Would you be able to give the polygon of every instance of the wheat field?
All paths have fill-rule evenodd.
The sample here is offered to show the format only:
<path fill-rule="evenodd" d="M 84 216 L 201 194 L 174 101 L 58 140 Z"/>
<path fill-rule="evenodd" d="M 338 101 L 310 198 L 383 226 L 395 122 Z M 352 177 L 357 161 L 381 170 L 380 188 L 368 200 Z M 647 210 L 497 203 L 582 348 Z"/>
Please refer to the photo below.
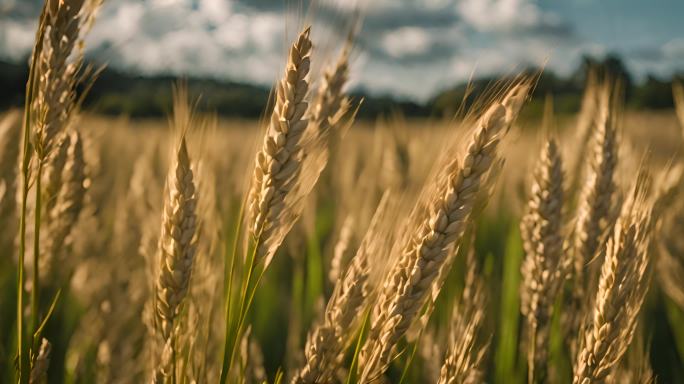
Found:
<path fill-rule="evenodd" d="M 317 56 L 315 32 L 305 25 L 290 47 L 285 67 L 262 121 L 226 119 L 194 111 L 195 102 L 182 81 L 173 86 L 174 104 L 168 120 L 102 117 L 80 107 L 99 70 L 86 64 L 81 46 L 100 2 L 47 0 L 38 27 L 23 110 L 3 111 L 0 121 L 0 382 L 35 383 L 622 383 L 675 383 L 684 381 L 684 207 L 680 194 L 684 185 L 684 88 L 673 87 L 678 109 L 658 112 L 625 109 L 621 82 L 601 69 L 588 75 L 580 110 L 574 115 L 557 115 L 549 98 L 543 114 L 532 114 L 526 107 L 535 90 L 535 75 L 522 75 L 501 79 L 468 108 L 450 118 L 410 120 L 397 116 L 371 121 L 355 118 L 364 101 L 347 95 L 355 37 L 351 34 L 332 59 Z"/>

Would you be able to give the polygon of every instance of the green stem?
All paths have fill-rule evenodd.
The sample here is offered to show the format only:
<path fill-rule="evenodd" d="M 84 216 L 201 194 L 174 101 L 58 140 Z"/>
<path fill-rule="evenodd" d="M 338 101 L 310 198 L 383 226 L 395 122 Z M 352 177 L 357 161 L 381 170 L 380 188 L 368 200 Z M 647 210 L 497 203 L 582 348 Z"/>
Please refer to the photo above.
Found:
<path fill-rule="evenodd" d="M 414 343 L 412 349 L 411 353 L 408 357 L 403 369 L 402 374 L 400 378 L 399 384 L 403 384 L 405 381 L 413 361 L 417 350 L 419 339 L 420 341 L 420 334 L 419 336 Z"/>
<path fill-rule="evenodd" d="M 355 379 L 355 375 L 358 363 L 359 354 L 364 340 L 364 334 L 369 323 L 370 317 L 370 310 L 366 310 L 359 334 L 354 351 L 351 364 L 348 373 L 346 384 L 351 384 L 353 379 Z"/>
<path fill-rule="evenodd" d="M 30 371 L 28 351 L 25 351 L 24 326 L 24 318 L 23 314 L 24 306 L 24 281 L 26 224 L 27 205 L 30 181 L 29 176 L 30 162 L 32 156 L 30 142 L 31 111 L 36 85 L 37 62 L 40 54 L 44 38 L 44 34 L 47 16 L 47 8 L 48 2 L 45 2 L 42 9 L 36 34 L 36 42 L 33 48 L 25 94 L 23 125 L 22 174 L 22 194 L 19 237 L 19 261 L 17 277 L 17 347 L 17 357 L 19 364 L 19 382 L 23 384 L 29 382 Z"/>
<path fill-rule="evenodd" d="M 232 248 L 232 252 L 230 256 L 230 266 L 227 273 L 226 292 L 226 297 L 225 320 L 226 324 L 225 333 L 225 339 L 223 351 L 222 364 L 220 379 L 221 384 L 226 383 L 231 368 L 227 357 L 228 350 L 233 348 L 230 345 L 232 338 L 232 330 L 233 326 L 232 317 L 232 309 L 233 303 L 232 299 L 233 293 L 233 282 L 237 263 L 236 260 L 238 253 L 238 246 L 244 217 L 244 209 L 247 201 L 243 201 L 240 207 L 237 224 L 234 234 Z"/>
<path fill-rule="evenodd" d="M 239 316 L 234 338 L 231 348 L 231 352 L 228 369 L 229 374 L 233 365 L 238 348 L 242 330 L 248 313 L 251 306 L 260 281 L 264 273 L 265 269 L 262 269 L 259 275 L 255 281 L 252 288 L 249 292 L 249 297 L 247 298 L 250 282 L 254 269 L 254 257 L 251 258 L 250 269 L 245 286 L 245 291 L 241 301 L 240 310 L 238 314 Z M 252 255 L 255 256 L 257 247 L 255 247 L 255 250 Z"/>

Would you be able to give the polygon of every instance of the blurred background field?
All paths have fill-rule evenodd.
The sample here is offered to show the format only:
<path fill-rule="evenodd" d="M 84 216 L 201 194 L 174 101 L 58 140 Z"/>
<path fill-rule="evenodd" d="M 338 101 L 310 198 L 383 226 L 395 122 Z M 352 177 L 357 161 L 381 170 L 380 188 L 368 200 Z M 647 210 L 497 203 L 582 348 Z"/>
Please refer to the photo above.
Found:
<path fill-rule="evenodd" d="M 155 246 L 171 132 L 165 119 L 116 118 L 87 114 L 79 118 L 87 145 L 89 187 L 87 210 L 82 214 L 69 255 L 62 264 L 68 282 L 55 315 L 46 332 L 54 343 L 49 382 L 131 382 L 146 376 L 145 364 L 138 364 L 146 330 L 141 315 L 148 292 L 145 280 L 145 257 Z M 300 366 L 307 329 L 314 323 L 333 287 L 327 272 L 346 220 L 353 219 L 352 242 L 358 242 L 368 224 L 372 210 L 385 187 L 401 188 L 407 194 L 414 194 L 424 181 L 434 160 L 428 153 L 454 130 L 462 129 L 454 119 L 406 119 L 397 116 L 357 122 L 335 146 L 330 163 L 305 209 L 303 217 L 285 241 L 257 296 L 251 318 L 253 340 L 259 343 L 266 375 L 271 378 L 277 369 Z M 487 284 L 488 301 L 485 331 L 491 338 L 491 349 L 486 359 L 487 382 L 525 382 L 525 353 L 520 341 L 524 333 L 518 295 L 520 265 L 523 255 L 518 225 L 526 199 L 529 176 L 543 138 L 542 115 L 525 110 L 504 149 L 506 164 L 495 194 L 483 216 L 477 222 L 475 250 Z M 216 119 L 208 115 L 209 127 L 195 132 L 191 148 L 203 148 L 196 152 L 208 186 L 216 211 L 209 214 L 216 241 L 211 252 L 200 256 L 207 268 L 221 268 L 239 205 L 263 128 L 257 120 Z M 681 326 L 684 311 L 659 289 L 656 278 L 641 316 L 644 331 L 637 344 L 646 352 L 658 382 L 675 383 L 684 379 L 684 331 Z M 624 144 L 636 153 L 622 159 L 622 183 L 629 183 L 628 177 L 636 169 L 641 151 L 648 150 L 657 169 L 680 157 L 682 146 L 682 129 L 673 110 L 651 111 L 628 110 L 622 118 Z M 555 114 L 553 131 L 560 137 L 568 171 L 576 162 L 587 163 L 578 156 L 575 115 Z M 433 319 L 435 324 L 448 325 L 451 304 L 461 289 L 464 265 L 459 261 L 453 271 Z M 15 276 L 10 257 L 2 258 L 2 308 L 12 308 Z M 559 382 L 570 382 L 571 358 L 561 352 L 558 333 L 551 353 Z M 430 382 L 430 357 L 420 352 L 415 356 L 409 382 Z M 214 273 L 200 271 L 193 277 L 199 285 L 197 296 L 210 294 L 219 283 Z M 3 333 L 1 354 L 4 372 L 10 372 L 12 333 Z M 11 324 L 11 311 L 3 311 L 0 324 L 4 330 Z M 407 358 L 400 356 L 390 374 L 397 375 Z M 199 340 L 208 348 L 218 348 L 214 339 Z M 4 215 L 2 222 L 8 228 L 17 223 Z M 215 323 L 214 335 L 221 335 L 220 325 Z"/>

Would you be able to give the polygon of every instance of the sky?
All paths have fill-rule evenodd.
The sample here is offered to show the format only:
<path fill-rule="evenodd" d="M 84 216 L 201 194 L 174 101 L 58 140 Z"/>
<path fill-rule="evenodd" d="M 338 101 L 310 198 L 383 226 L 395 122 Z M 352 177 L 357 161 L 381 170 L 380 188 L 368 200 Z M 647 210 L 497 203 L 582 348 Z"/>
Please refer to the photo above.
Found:
<path fill-rule="evenodd" d="M 608 53 L 619 53 L 638 80 L 650 73 L 662 76 L 684 71 L 684 0 L 336 0 L 319 0 L 312 4 L 305 0 L 106 0 L 87 39 L 88 56 L 115 68 L 143 74 L 170 73 L 182 76 L 203 76 L 270 86 L 282 72 L 287 46 L 304 23 L 311 23 L 315 50 L 312 62 L 320 67 L 331 61 L 357 10 L 363 15 L 363 27 L 358 36 L 352 67 L 352 86 L 374 94 L 389 94 L 399 97 L 423 101 L 443 89 L 472 77 L 513 73 L 527 66 L 543 66 L 561 74 L 568 74 L 578 67 L 582 55 L 602 56 Z M 0 60 L 24 61 L 31 45 L 42 0 L 0 0 Z"/>

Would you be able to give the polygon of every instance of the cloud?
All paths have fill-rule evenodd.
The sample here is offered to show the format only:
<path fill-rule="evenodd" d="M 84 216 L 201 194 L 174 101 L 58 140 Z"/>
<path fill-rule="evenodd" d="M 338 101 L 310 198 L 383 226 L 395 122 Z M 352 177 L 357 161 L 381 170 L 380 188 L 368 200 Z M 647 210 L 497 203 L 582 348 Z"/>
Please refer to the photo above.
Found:
<path fill-rule="evenodd" d="M 512 32 L 525 33 L 550 33 L 564 35 L 572 33 L 570 27 L 556 14 L 542 10 L 534 3 L 528 0 L 463 0 L 456 5 L 460 15 L 471 27 L 480 32 L 491 32 L 508 33 Z"/>
<path fill-rule="evenodd" d="M 608 48 L 576 33 L 571 21 L 532 0 L 316 0 L 292 1 L 266 0 L 113 0 L 105 2 L 94 27 L 87 39 L 88 55 L 113 67 L 148 73 L 207 76 L 270 85 L 281 74 L 288 47 L 303 20 L 313 20 L 316 55 L 312 63 L 318 68 L 339 45 L 348 28 L 353 13 L 360 8 L 363 13 L 363 29 L 358 38 L 352 82 L 374 93 L 388 93 L 423 100 L 449 84 L 468 79 L 473 71 L 478 75 L 509 73 L 529 65 L 544 65 L 563 74 L 574 70 L 582 53 L 604 53 Z M 14 60 L 25 58 L 32 46 L 35 27 L 42 0 L 0 0 L 0 56 Z M 684 60 L 684 42 L 681 38 L 628 55 L 630 67 L 642 72 L 654 69 L 665 72 Z"/>

